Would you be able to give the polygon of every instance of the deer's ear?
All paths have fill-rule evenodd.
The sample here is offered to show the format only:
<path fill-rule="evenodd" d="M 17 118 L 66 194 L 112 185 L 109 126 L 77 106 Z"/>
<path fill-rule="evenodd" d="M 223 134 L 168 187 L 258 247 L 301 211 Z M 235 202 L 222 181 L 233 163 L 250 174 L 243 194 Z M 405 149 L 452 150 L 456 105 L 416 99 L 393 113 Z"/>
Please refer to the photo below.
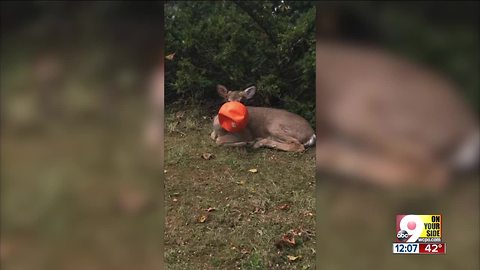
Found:
<path fill-rule="evenodd" d="M 243 91 L 242 95 L 243 93 L 244 98 L 249 99 L 253 97 L 255 93 L 256 89 L 256 87 L 254 86 L 252 86 L 247 88 Z"/>
<path fill-rule="evenodd" d="M 222 85 L 217 85 L 217 91 L 220 96 L 224 98 L 226 98 L 227 97 L 228 91 L 226 87 Z"/>

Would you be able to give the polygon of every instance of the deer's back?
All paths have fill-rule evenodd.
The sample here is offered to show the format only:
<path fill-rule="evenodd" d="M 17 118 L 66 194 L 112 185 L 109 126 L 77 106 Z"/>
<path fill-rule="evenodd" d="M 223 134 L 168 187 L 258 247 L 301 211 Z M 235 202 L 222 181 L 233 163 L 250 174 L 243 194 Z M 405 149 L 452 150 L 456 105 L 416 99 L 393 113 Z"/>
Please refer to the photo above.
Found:
<path fill-rule="evenodd" d="M 258 138 L 265 138 L 273 136 L 279 132 L 283 132 L 288 135 L 297 139 L 302 143 L 304 143 L 308 141 L 314 133 L 312 128 L 306 119 L 298 115 L 285 110 L 265 107 L 254 107 L 248 106 L 249 118 L 249 122 L 248 127 L 253 135 Z"/>
<path fill-rule="evenodd" d="M 317 44 L 317 69 L 318 77 L 317 93 L 319 101 L 317 109 L 317 119 L 321 119 L 323 124 L 338 131 L 353 134 L 369 134 L 373 137 L 389 137 L 393 140 L 408 140 L 438 152 L 446 149 L 476 128 L 476 122 L 473 114 L 460 98 L 454 85 L 446 79 L 424 68 L 375 50 L 369 50 L 331 44 Z"/>

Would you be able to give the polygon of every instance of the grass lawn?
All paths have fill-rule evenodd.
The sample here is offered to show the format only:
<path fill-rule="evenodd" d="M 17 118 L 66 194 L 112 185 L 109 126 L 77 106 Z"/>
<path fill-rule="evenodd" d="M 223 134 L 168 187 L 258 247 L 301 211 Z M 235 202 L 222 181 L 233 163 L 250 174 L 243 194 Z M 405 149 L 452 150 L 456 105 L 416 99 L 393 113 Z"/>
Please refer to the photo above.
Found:
<path fill-rule="evenodd" d="M 315 253 L 315 150 L 310 149 L 303 153 L 289 153 L 266 149 L 233 148 L 216 146 L 210 138 L 211 126 L 211 116 L 194 109 L 179 111 L 171 110 L 166 114 L 165 169 L 166 224 L 165 241 L 166 263 L 168 269 L 314 269 Z"/>

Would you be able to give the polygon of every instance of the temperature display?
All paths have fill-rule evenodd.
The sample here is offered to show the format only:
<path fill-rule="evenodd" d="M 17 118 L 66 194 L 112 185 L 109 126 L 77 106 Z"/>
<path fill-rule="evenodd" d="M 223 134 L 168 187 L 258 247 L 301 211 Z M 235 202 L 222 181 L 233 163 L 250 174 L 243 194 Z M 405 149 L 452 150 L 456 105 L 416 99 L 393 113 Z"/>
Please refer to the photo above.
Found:
<path fill-rule="evenodd" d="M 420 247 L 420 254 L 445 254 L 446 246 L 446 244 L 444 243 L 431 243 L 427 244 L 425 243 L 421 243 L 419 247 Z"/>
<path fill-rule="evenodd" d="M 444 243 L 393 243 L 393 253 L 396 254 L 445 254 L 446 250 L 446 244 Z"/>

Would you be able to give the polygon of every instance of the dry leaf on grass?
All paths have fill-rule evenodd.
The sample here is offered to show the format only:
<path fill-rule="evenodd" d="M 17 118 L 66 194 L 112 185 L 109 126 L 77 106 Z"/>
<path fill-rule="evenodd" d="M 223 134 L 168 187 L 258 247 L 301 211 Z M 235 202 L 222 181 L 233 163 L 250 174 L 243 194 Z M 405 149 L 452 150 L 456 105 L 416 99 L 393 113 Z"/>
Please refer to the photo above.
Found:
<path fill-rule="evenodd" d="M 285 243 L 286 243 L 293 246 L 296 244 L 295 237 L 295 235 L 291 234 L 287 234 L 283 236 L 281 240 Z"/>
<path fill-rule="evenodd" d="M 301 256 L 297 256 L 287 255 L 288 260 L 291 261 L 295 261 L 301 258 Z"/>
<path fill-rule="evenodd" d="M 293 247 L 300 244 L 305 241 L 306 241 L 310 239 L 314 236 L 313 232 L 300 228 L 296 228 L 298 229 L 293 229 L 284 234 L 281 238 L 281 239 L 277 240 L 275 244 L 278 249 Z"/>
<path fill-rule="evenodd" d="M 236 183 L 240 185 L 244 185 L 245 183 L 246 182 L 242 180 L 237 182 Z"/>
<path fill-rule="evenodd" d="M 210 207 L 206 209 L 205 210 L 205 211 L 210 212 L 214 211 L 217 209 L 215 208 Z"/>
<path fill-rule="evenodd" d="M 206 215 L 203 215 L 199 216 L 197 220 L 198 220 L 199 223 L 205 223 L 208 217 Z"/>
<path fill-rule="evenodd" d="M 296 244 L 295 237 L 293 234 L 289 233 L 283 235 L 282 238 L 275 243 L 275 246 L 280 249 L 287 247 L 294 247 Z"/>
<path fill-rule="evenodd" d="M 303 214 L 306 216 L 313 216 L 313 213 L 309 211 L 307 211 Z"/>
<path fill-rule="evenodd" d="M 213 159 L 214 157 L 215 156 L 211 153 L 204 153 L 200 156 L 204 159 L 207 160 Z"/>
<path fill-rule="evenodd" d="M 280 210 L 288 210 L 290 206 L 287 204 L 283 204 L 278 207 Z"/>
<path fill-rule="evenodd" d="M 251 252 L 249 250 L 245 249 L 241 249 L 241 253 L 244 254 L 248 254 Z"/>
<path fill-rule="evenodd" d="M 247 170 L 252 173 L 257 173 L 258 171 L 258 170 L 254 168 L 252 169 Z"/>

